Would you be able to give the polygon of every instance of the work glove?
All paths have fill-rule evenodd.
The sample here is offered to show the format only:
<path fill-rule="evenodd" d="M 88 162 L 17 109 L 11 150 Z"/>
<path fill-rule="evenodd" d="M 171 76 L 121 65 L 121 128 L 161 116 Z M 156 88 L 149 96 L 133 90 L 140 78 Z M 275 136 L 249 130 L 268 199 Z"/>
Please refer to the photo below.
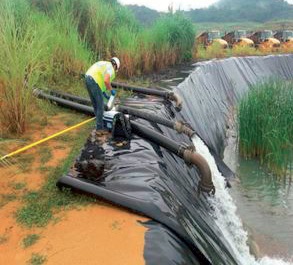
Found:
<path fill-rule="evenodd" d="M 111 95 L 114 96 L 116 95 L 116 90 L 112 89 L 111 91 Z"/>

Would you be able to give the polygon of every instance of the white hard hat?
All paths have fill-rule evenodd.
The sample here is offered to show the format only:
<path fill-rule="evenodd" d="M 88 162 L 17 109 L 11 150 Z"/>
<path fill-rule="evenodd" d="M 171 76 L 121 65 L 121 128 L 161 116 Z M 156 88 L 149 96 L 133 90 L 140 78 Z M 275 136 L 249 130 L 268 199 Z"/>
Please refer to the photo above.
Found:
<path fill-rule="evenodd" d="M 116 65 L 118 70 L 120 67 L 120 61 L 117 57 L 113 57 L 112 59 L 111 57 L 111 62 L 114 62 Z"/>

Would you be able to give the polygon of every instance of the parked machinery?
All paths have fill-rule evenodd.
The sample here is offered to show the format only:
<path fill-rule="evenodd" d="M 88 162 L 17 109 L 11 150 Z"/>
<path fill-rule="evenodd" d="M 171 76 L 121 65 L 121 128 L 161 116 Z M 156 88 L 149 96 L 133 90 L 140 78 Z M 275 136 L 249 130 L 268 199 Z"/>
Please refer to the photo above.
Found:
<path fill-rule="evenodd" d="M 277 31 L 273 36 L 281 42 L 281 47 L 286 51 L 292 51 L 293 49 L 293 31 L 289 30 L 285 30 L 281 31 Z"/>
<path fill-rule="evenodd" d="M 251 39 L 247 38 L 247 34 L 246 30 L 236 30 L 225 34 L 225 36 L 223 38 L 228 44 L 230 48 L 237 47 L 254 47 L 254 43 Z"/>
<path fill-rule="evenodd" d="M 274 51 L 278 51 L 280 48 L 280 42 L 278 39 L 274 38 L 273 33 L 271 30 L 262 30 L 264 31 L 259 31 L 255 32 L 251 35 L 249 37 L 254 43 L 257 48 L 261 51 L 268 52 Z"/>
<path fill-rule="evenodd" d="M 203 48 L 206 48 L 214 44 L 218 44 L 219 45 L 224 49 L 228 48 L 228 42 L 222 39 L 219 31 L 210 31 L 208 32 L 204 32 L 199 35 L 196 37 L 196 41 L 197 45 L 201 45 L 205 47 Z"/>

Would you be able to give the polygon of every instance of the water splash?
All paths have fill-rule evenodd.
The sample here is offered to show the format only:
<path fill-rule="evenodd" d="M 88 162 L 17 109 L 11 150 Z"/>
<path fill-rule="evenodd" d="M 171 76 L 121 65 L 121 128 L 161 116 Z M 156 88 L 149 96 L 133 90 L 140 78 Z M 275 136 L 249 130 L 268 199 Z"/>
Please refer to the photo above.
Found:
<path fill-rule="evenodd" d="M 226 186 L 225 179 L 219 171 L 213 157 L 210 153 L 207 147 L 199 137 L 194 137 L 192 140 L 196 148 L 196 152 L 202 155 L 207 161 L 210 167 L 212 174 L 213 181 L 216 189 L 215 197 L 210 199 L 212 204 L 214 205 L 214 216 L 216 225 L 219 227 L 226 239 L 230 245 L 231 249 L 235 254 L 238 260 L 240 265 L 292 265 L 293 263 L 285 261 L 281 259 L 277 259 L 266 257 L 256 260 L 256 258 L 250 254 L 248 245 L 247 243 L 248 237 L 247 233 L 244 229 L 241 220 L 236 213 L 237 208 L 233 201 L 233 200 L 225 186 Z"/>

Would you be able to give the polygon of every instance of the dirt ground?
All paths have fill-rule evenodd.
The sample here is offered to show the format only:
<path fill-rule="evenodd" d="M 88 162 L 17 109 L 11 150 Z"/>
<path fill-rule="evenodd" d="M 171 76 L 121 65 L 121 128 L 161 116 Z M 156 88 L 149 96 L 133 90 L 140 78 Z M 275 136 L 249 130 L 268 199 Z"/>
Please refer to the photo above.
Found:
<path fill-rule="evenodd" d="M 123 209 L 105 203 L 101 204 L 93 202 L 86 206 L 57 213 L 57 221 L 51 221 L 48 226 L 27 228 L 17 222 L 15 213 L 23 204 L 22 196 L 30 191 L 39 190 L 47 180 L 47 172 L 41 167 L 52 168 L 57 167 L 68 155 L 71 150 L 66 140 L 57 138 L 23 153 L 19 156 L 22 162 L 7 166 L 0 166 L 0 264 L 55 264 L 72 264 L 135 265 L 144 264 L 143 252 L 144 248 L 144 239 L 146 228 L 137 221 L 146 221 L 147 219 Z M 8 153 L 26 144 L 40 139 L 67 128 L 70 122 L 66 113 L 53 116 L 47 126 L 34 125 L 22 138 L 29 138 L 27 142 L 23 143 L 18 141 L 1 144 L 1 150 Z M 38 235 L 38 240 L 34 243 L 24 246 L 24 239 L 30 235 Z M 70 132 L 72 137 L 80 132 L 80 128 Z M 21 166 L 26 161 L 26 170 Z M 72 123 L 77 123 L 73 118 Z M 29 156 L 29 161 L 26 160 Z"/>

